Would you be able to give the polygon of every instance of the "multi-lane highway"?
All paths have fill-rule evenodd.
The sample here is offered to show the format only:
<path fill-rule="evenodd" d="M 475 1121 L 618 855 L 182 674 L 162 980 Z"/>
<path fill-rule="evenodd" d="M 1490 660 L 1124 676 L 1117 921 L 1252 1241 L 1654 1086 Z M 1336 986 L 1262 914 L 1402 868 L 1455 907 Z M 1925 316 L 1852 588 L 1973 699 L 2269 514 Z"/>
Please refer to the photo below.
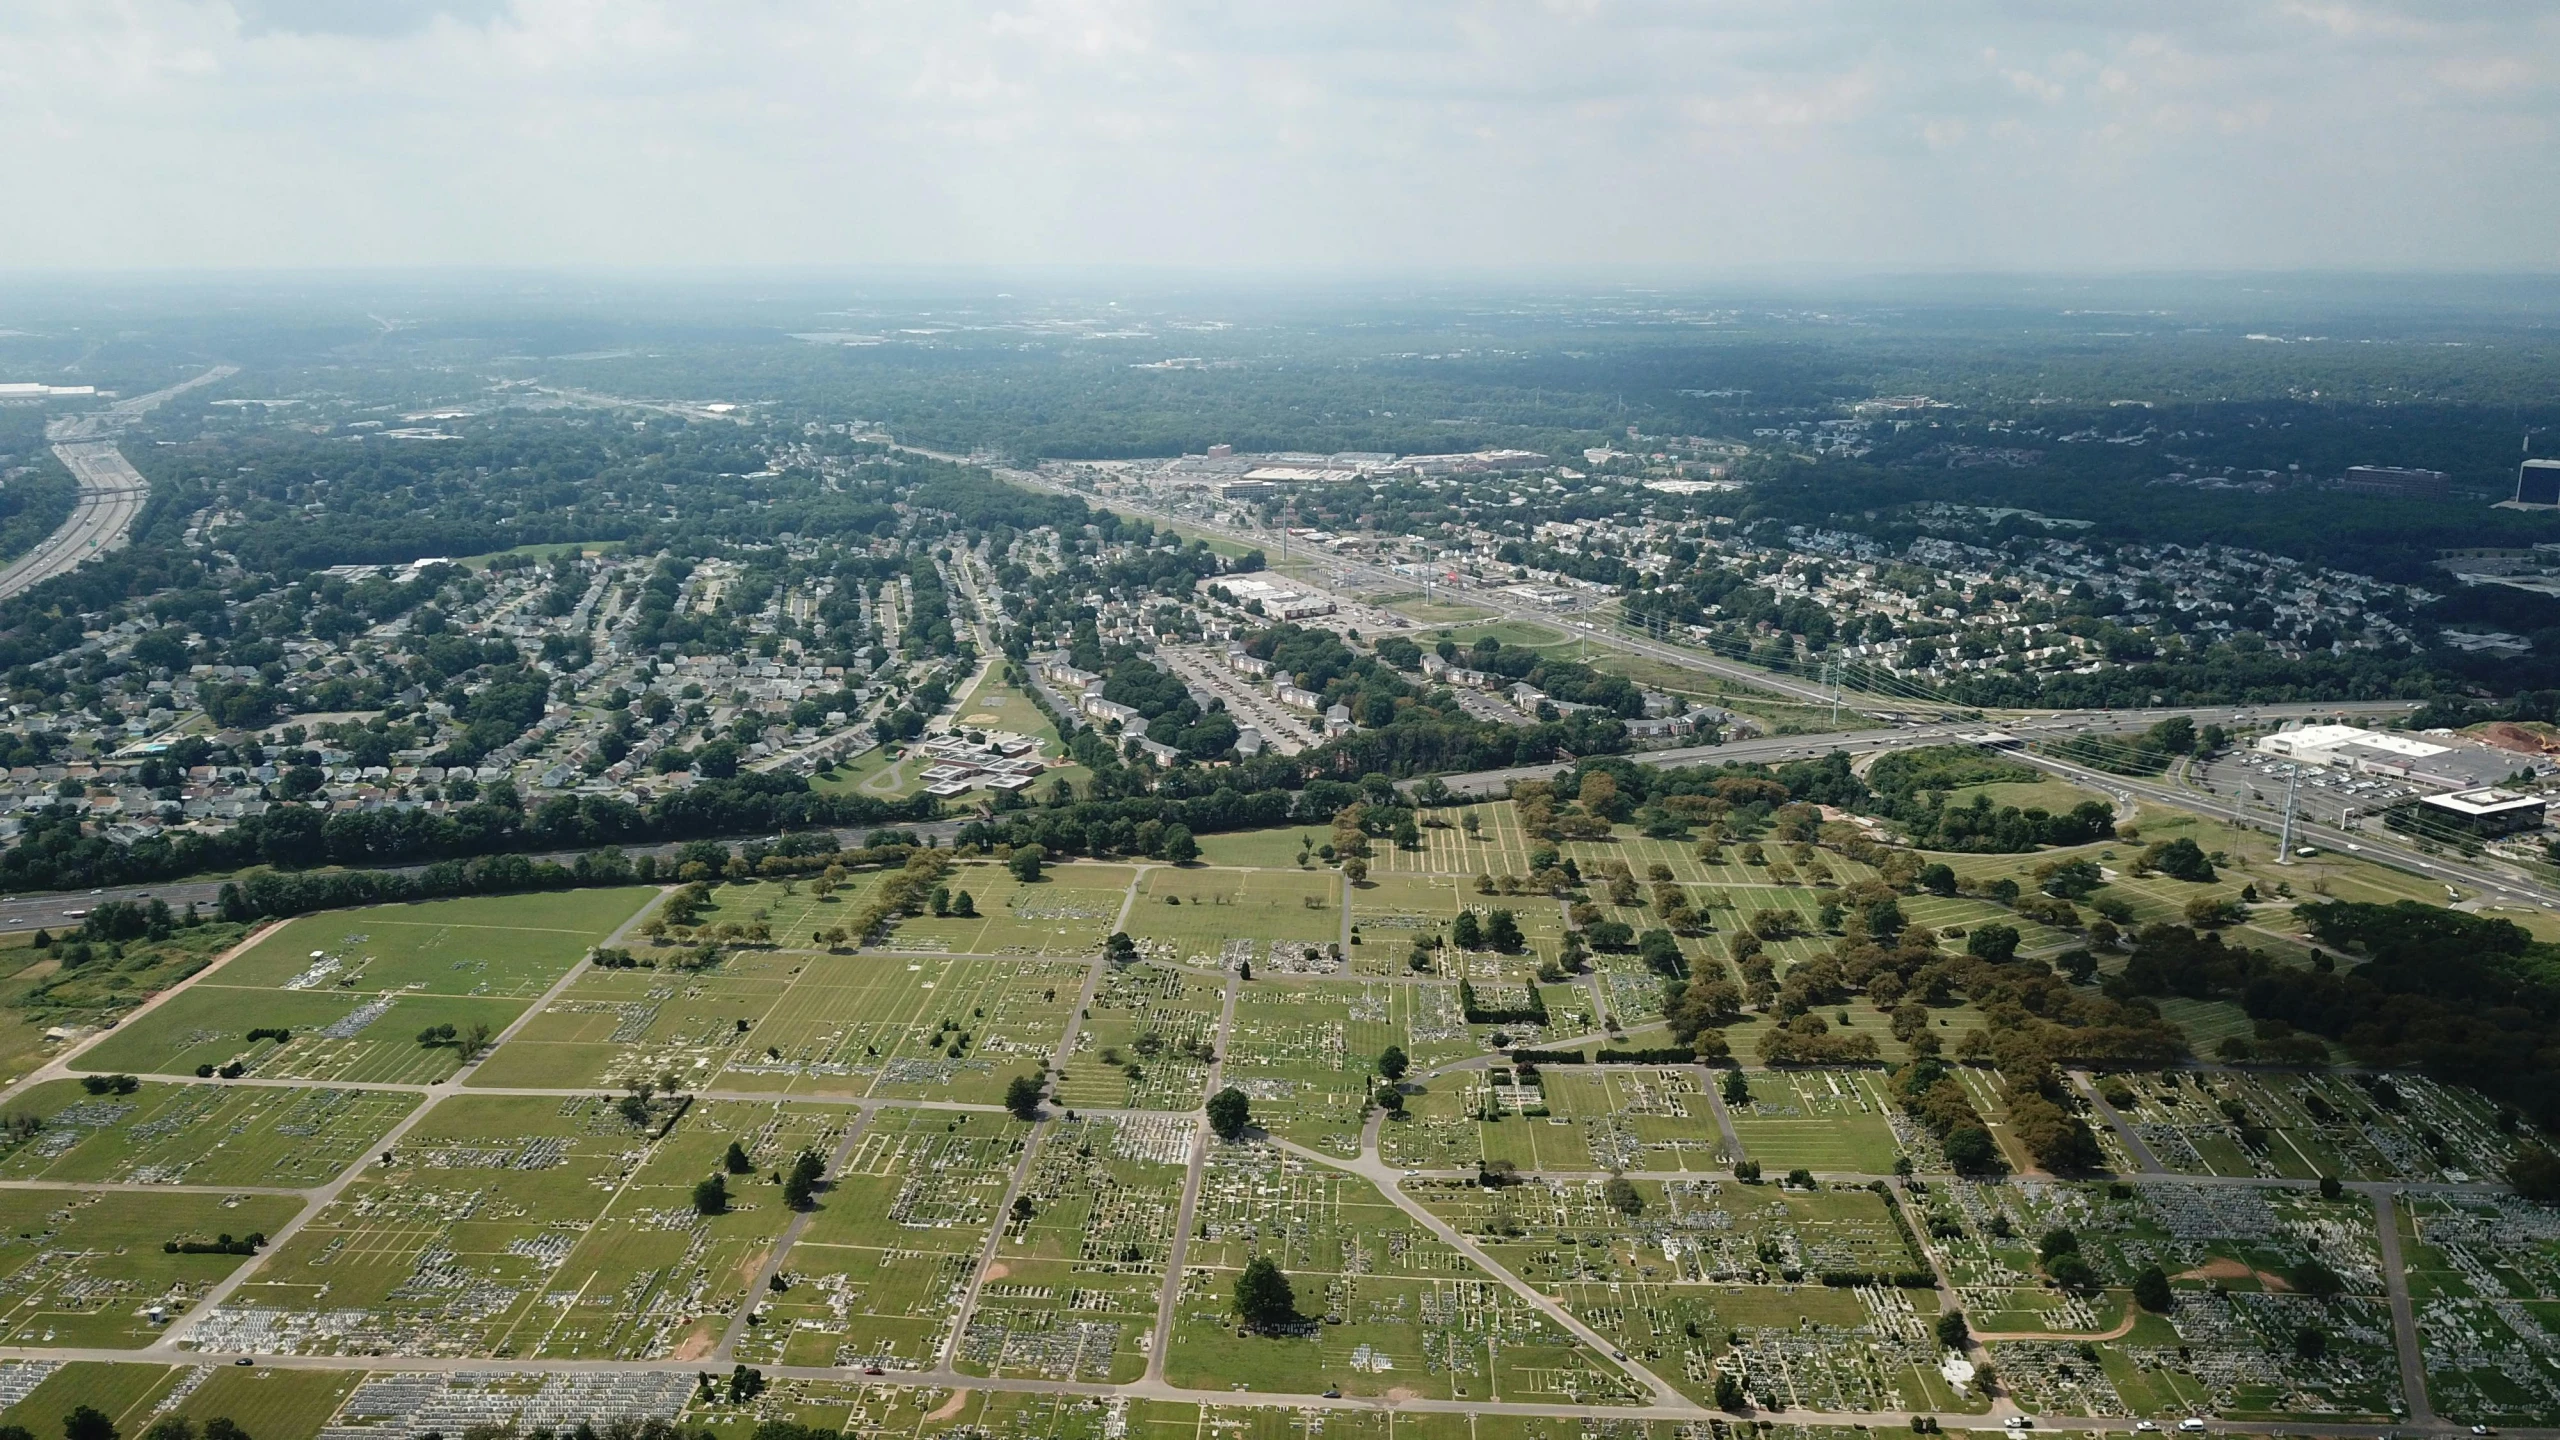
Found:
<path fill-rule="evenodd" d="M 1970 742 L 1991 732 L 1992 726 L 1976 723 L 1903 726 L 1758 738 L 1727 743 L 1638 752 L 1624 757 L 1651 767 L 1745 762 L 1776 763 L 1841 751 L 1853 755 L 1929 743 Z M 2170 717 L 2187 716 L 2199 724 L 2241 725 L 2326 716 L 2372 716 L 2405 712 L 2414 702 L 2376 701 L 2104 711 L 2063 711 L 2002 721 L 1997 731 L 2022 741 L 2058 739 L 2074 734 L 2130 734 L 2142 732 Z M 1516 781 L 1548 778 L 1570 767 L 1561 763 L 1465 773 L 1441 777 L 1453 792 L 1468 795 L 1499 794 Z"/>
<path fill-rule="evenodd" d="M 52 450 L 78 480 L 79 492 L 74 511 L 60 527 L 0 573 L 0 600 L 4 600 L 123 546 L 150 493 L 147 481 L 128 463 L 112 441 L 95 440 L 56 444 Z"/>
<path fill-rule="evenodd" d="M 175 396 L 190 390 L 237 375 L 239 367 L 225 364 L 214 366 L 194 377 L 163 389 L 116 401 L 105 406 L 66 417 L 48 424 L 48 441 L 61 442 L 105 438 L 121 431 L 124 427 Z"/>
<path fill-rule="evenodd" d="M 148 483 L 122 455 L 109 436 L 176 394 L 237 374 L 236 366 L 218 366 L 180 384 L 53 422 L 47 429 L 55 454 L 78 481 L 79 493 L 73 513 L 56 531 L 0 572 L 0 600 L 7 599 L 124 545 L 149 496 Z"/>
<path fill-rule="evenodd" d="M 2293 829 L 2296 844 L 2360 854 L 2365 858 L 2430 878 L 2453 891 L 2446 897 L 2560 909 L 2560 889 L 2484 859 L 2469 859 L 2453 853 L 2425 854 L 2391 832 L 2378 828 L 2351 832 L 2298 812 Z M 2045 754 L 2021 750 L 2015 758 L 2085 786 L 2122 796 L 2229 818 L 2229 805 L 2181 785 L 2169 777 L 2146 779 L 2116 775 Z M 2281 821 L 2261 811 L 2247 814 L 2241 822 L 2249 828 L 2274 834 Z"/>

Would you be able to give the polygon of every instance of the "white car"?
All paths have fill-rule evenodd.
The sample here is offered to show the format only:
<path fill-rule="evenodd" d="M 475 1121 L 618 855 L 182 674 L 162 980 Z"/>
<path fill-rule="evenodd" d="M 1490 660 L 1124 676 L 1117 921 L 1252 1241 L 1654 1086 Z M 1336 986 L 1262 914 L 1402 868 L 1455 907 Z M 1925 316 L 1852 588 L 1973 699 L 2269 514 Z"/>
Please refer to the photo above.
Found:
<path fill-rule="evenodd" d="M 2181 1433 L 2204 1433 L 2207 1429 L 2206 1422 L 2200 1418 L 2190 1417 L 2180 1421 L 2178 1428 Z"/>
<path fill-rule="evenodd" d="M 2160 1427 L 2153 1421 L 2146 1419 L 2137 1421 L 2134 1428 L 2137 1433 L 2158 1433 Z"/>

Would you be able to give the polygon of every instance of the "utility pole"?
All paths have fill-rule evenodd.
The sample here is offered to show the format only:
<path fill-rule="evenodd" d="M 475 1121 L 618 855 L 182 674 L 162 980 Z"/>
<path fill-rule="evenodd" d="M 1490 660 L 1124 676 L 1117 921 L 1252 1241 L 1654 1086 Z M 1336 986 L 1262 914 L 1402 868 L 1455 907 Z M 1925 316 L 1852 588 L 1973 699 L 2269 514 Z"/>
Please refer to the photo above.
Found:
<path fill-rule="evenodd" d="M 2294 835 L 2300 771 L 2298 763 L 2289 771 L 2286 803 L 2281 830 L 2278 863 L 2288 865 L 2293 863 Z"/>

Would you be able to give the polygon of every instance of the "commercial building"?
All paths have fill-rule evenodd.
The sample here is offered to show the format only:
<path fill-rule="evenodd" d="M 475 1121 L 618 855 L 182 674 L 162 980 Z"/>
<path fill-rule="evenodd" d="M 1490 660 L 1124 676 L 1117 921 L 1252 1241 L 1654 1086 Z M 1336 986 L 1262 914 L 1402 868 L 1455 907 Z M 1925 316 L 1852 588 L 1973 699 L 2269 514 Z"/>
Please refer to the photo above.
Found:
<path fill-rule="evenodd" d="M 2529 796 L 2493 787 L 2419 798 L 2419 808 L 2432 819 L 2452 823 L 2476 835 L 2488 837 L 2541 828 L 2545 820 L 2546 801 L 2541 796 Z"/>
<path fill-rule="evenodd" d="M 1512 449 L 1490 449 L 1476 452 L 1407 456 L 1397 462 L 1397 467 L 1421 475 L 1510 471 L 1546 468 L 1554 463 L 1552 458 L 1540 452 Z"/>
<path fill-rule="evenodd" d="M 2391 466 L 2356 466 L 2348 468 L 2338 485 L 2340 490 L 2350 493 L 2395 498 L 2442 500 L 2450 497 L 2450 475 L 2442 471 Z"/>
<path fill-rule="evenodd" d="M 1218 576 L 1204 578 L 1200 583 L 1204 589 L 1213 585 L 1223 587 L 1237 604 L 1258 603 L 1262 614 L 1272 618 L 1292 620 L 1335 613 L 1337 603 L 1329 596 L 1307 593 L 1260 578 Z"/>
<path fill-rule="evenodd" d="M 2560 508 L 2560 459 L 2528 458 L 2520 466 L 2515 494 L 2507 506 L 2527 508 Z"/>
<path fill-rule="evenodd" d="M 2473 790 L 2510 778 L 2522 762 L 2512 753 L 2455 739 L 2449 732 L 2431 732 L 2428 739 L 2335 724 L 2303 726 L 2262 737 L 2254 747 L 2261 752 L 2313 765 L 2377 775 L 2450 790 Z"/>

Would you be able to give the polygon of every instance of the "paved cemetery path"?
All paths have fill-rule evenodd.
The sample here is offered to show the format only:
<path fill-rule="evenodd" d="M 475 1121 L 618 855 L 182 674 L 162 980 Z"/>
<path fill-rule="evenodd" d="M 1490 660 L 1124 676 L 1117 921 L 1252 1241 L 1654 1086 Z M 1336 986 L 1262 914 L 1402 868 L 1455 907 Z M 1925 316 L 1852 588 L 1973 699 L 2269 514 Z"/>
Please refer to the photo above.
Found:
<path fill-rule="evenodd" d="M 1374 1147 L 1366 1144 L 1358 1161 L 1347 1161 L 1271 1136 L 1268 1142 L 1289 1154 L 1364 1177 L 1423 1228 L 1470 1259 L 1479 1268 L 1586 1345 L 1617 1363 L 1629 1376 L 1650 1390 L 1656 1405 L 1688 1407 L 1691 1403 L 1674 1387 L 1634 1361 L 1571 1314 L 1570 1310 L 1503 1267 L 1467 1238 L 1402 1191 L 1397 1174 L 1380 1159 Z"/>
<path fill-rule="evenodd" d="M 1203 1184 L 1208 1147 L 1212 1142 L 1205 1110 L 1205 1098 L 1218 1092 L 1223 1083 L 1223 1066 L 1232 1040 L 1234 1019 L 1243 981 L 1230 972 L 1224 986 L 1220 1019 L 1213 1043 L 1214 1052 L 1203 1087 L 1204 1108 L 1195 1116 L 1190 1155 L 1160 1292 L 1155 1334 L 1144 1379 L 1150 1383 L 1163 1384 L 1186 1269 L 1187 1245 L 1195 1227 L 1197 1208 Z"/>
<path fill-rule="evenodd" d="M 2381 1268 L 2388 1295 L 2405 1401 L 2412 1423 L 2424 1425 L 2435 1420 L 2427 1391 L 2423 1352 L 2408 1284 L 2398 1229 L 2395 1198 L 2391 1187 L 2376 1184 L 2365 1187 L 2370 1195 L 2379 1243 Z"/>

